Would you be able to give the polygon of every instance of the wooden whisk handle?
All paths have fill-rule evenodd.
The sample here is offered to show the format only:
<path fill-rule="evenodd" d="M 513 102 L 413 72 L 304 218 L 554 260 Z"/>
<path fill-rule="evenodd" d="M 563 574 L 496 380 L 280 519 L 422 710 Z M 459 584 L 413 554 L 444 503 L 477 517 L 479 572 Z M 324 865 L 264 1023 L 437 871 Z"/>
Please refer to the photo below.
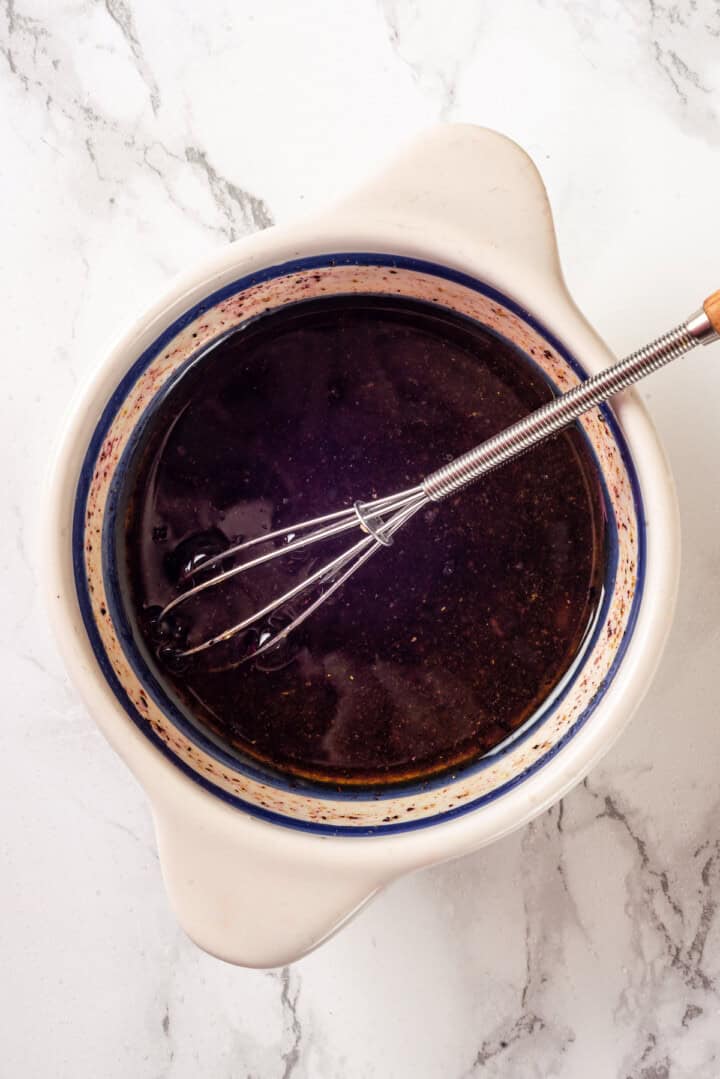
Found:
<path fill-rule="evenodd" d="M 720 336 L 720 290 L 717 290 L 706 299 L 703 304 L 703 308 L 715 332 Z"/>

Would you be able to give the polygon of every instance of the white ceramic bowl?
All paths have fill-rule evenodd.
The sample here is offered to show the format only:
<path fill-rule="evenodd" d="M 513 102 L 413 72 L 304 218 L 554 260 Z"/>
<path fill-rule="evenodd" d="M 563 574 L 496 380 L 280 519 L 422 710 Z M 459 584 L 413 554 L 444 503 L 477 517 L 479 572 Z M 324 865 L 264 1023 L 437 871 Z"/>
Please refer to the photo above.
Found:
<path fill-rule="evenodd" d="M 57 455 L 49 497 L 47 588 L 53 618 L 69 670 L 96 720 L 148 792 L 154 811 L 165 881 L 180 921 L 202 948 L 236 963 L 266 967 L 292 961 L 318 944 L 384 884 L 404 872 L 470 851 L 518 827 L 562 796 L 610 746 L 646 691 L 670 626 L 678 569 L 678 526 L 672 481 L 649 419 L 632 393 L 582 423 L 603 479 L 611 539 L 605 598 L 593 635 L 571 675 L 511 744 L 449 777 L 400 791 L 332 795 L 311 784 L 290 785 L 267 770 L 240 763 L 200 733 L 172 703 L 146 667 L 126 625 L 115 572 L 114 525 L 119 489 L 131 449 L 159 396 L 198 351 L 256 313 L 317 295 L 375 292 L 421 297 L 472 316 L 526 350 L 562 390 L 614 360 L 573 304 L 562 281 L 547 197 L 533 164 L 517 146 L 495 133 L 463 125 L 441 127 L 415 145 L 387 173 L 326 216 L 291 229 L 270 230 L 228 247 L 178 282 L 111 350 L 78 402 Z"/>

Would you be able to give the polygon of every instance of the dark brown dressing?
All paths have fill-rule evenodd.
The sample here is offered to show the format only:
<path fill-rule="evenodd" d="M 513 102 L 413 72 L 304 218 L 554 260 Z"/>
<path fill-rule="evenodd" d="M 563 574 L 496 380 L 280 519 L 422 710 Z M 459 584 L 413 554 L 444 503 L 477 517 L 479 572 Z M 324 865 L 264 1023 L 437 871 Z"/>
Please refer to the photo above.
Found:
<path fill-rule="evenodd" d="M 254 643 L 244 638 L 181 663 L 173 659 L 175 651 L 237 621 L 238 617 L 291 586 L 320 563 L 297 556 L 249 579 L 206 592 L 158 625 L 157 612 L 184 587 L 180 577 L 232 542 L 416 484 L 431 470 L 520 418 L 553 395 L 542 373 L 513 346 L 472 322 L 426 302 L 362 296 L 308 301 L 259 318 L 214 347 L 183 375 L 156 411 L 138 448 L 126 485 L 126 556 L 128 609 L 156 675 L 193 720 L 233 752 L 291 774 L 338 785 L 389 784 L 428 777 L 477 759 L 517 731 L 562 680 L 592 625 L 600 601 L 605 564 L 605 519 L 597 469 L 584 437 L 576 429 L 560 435 L 453 498 L 422 511 L 333 598 L 281 646 L 250 663 L 236 663 Z M 329 546 L 312 550 L 313 560 L 338 550 Z"/>

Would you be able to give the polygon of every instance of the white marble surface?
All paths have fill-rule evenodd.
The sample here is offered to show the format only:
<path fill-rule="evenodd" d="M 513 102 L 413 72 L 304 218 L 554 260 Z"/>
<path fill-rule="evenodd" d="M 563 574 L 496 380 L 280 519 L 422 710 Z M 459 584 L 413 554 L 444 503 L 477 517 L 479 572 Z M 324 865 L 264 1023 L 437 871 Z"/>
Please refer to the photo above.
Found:
<path fill-rule="evenodd" d="M 78 380 L 97 362 L 109 333 L 140 310 L 172 274 L 227 240 L 330 200 L 393 153 L 404 139 L 441 118 L 475 121 L 504 130 L 532 152 L 550 189 L 568 281 L 581 306 L 619 353 L 663 331 L 720 281 L 720 8 L 716 0 L 518 0 L 510 5 L 484 0 L 303 0 L 4 0 L 0 23 L 3 352 L 3 613 L 1 635 L 4 704 L 0 736 L 0 1076 L 4 1079 L 291 1079 L 429 1079 L 557 1077 L 564 1079 L 715 1079 L 720 1073 L 720 498 L 720 352 L 703 351 L 660 374 L 643 389 L 677 476 L 683 521 L 684 566 L 675 628 L 656 683 L 629 732 L 584 785 L 535 824 L 483 853 L 397 883 L 333 941 L 289 971 L 245 973 L 206 957 L 185 939 L 166 906 L 145 799 L 79 704 L 56 656 L 38 594 L 36 550 L 42 479 L 55 430 Z"/>

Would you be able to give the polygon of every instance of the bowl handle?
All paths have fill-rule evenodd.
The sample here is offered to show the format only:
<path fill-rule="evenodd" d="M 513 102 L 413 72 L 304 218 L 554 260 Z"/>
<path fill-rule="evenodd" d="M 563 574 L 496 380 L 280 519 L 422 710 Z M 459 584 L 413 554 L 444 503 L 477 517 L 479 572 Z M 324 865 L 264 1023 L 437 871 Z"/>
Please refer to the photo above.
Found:
<path fill-rule="evenodd" d="M 350 861 L 346 845 L 337 840 L 279 827 L 243 814 L 198 788 L 194 791 L 185 786 L 178 798 L 154 797 L 153 807 L 161 868 L 172 907 L 183 929 L 198 946 L 216 957 L 241 966 L 264 969 L 280 967 L 297 960 L 328 938 L 369 900 L 387 880 L 374 879 L 372 869 Z"/>
<path fill-rule="evenodd" d="M 461 262 L 465 251 L 476 262 L 479 248 L 486 248 L 485 264 L 497 267 L 498 276 L 506 276 L 502 271 L 513 266 L 521 273 L 530 272 L 562 279 L 550 206 L 544 184 L 533 161 L 516 143 L 495 131 L 469 124 L 443 124 L 431 130 L 412 143 L 390 166 L 335 207 L 335 216 L 346 220 L 359 218 L 395 229 L 401 225 L 409 245 L 450 247 Z"/>

